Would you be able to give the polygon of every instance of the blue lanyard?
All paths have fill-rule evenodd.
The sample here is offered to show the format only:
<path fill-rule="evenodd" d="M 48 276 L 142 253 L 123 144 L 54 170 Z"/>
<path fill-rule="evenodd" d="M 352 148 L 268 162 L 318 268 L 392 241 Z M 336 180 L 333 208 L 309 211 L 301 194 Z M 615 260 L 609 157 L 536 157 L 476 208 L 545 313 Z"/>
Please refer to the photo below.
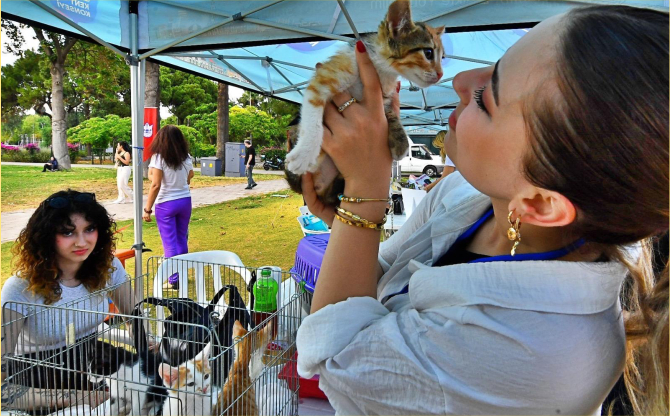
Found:
<path fill-rule="evenodd" d="M 469 263 L 481 263 L 501 261 L 530 261 L 553 260 L 564 256 L 584 245 L 586 240 L 580 239 L 564 247 L 553 251 L 537 253 L 517 254 L 515 256 L 507 255 L 503 255 L 479 258 L 468 262 Z M 455 247 L 458 243 L 471 237 L 483 223 L 493 215 L 493 208 L 490 208 L 471 227 L 458 237 L 447 253 Z M 381 303 L 384 303 L 394 296 L 407 293 L 409 292 L 409 283 L 402 290 L 386 297 Z"/>

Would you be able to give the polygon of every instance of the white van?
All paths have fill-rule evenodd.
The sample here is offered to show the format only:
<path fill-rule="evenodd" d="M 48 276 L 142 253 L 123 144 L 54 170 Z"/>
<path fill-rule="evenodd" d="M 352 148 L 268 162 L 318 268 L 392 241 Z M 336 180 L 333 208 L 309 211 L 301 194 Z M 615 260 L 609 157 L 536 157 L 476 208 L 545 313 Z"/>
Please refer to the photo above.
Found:
<path fill-rule="evenodd" d="M 430 150 L 423 144 L 414 144 L 411 139 L 409 141 L 410 145 L 409 154 L 399 161 L 398 162 L 399 167 L 402 174 L 416 173 L 425 174 L 431 177 L 439 176 L 442 172 L 444 167 L 441 157 L 430 152 Z"/>

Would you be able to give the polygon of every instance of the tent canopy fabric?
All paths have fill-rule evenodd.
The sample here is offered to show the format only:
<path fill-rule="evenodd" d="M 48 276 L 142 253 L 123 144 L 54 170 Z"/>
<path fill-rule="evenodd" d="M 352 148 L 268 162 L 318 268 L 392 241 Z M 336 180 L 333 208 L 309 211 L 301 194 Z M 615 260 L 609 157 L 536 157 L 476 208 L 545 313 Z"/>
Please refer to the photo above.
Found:
<path fill-rule="evenodd" d="M 315 66 L 355 40 L 356 34 L 375 32 L 391 1 L 372 0 L 368 1 L 221 1 L 161 0 L 133 2 L 113 0 L 98 1 L 92 0 L 10 0 L 1 3 L 3 16 L 53 29 L 60 32 L 87 36 L 94 34 L 98 39 L 125 51 L 130 49 L 130 11 L 134 8 L 138 15 L 137 38 L 140 59 L 149 57 L 161 63 L 212 79 L 277 98 L 299 103 Z M 628 4 L 668 11 L 668 1 L 646 0 L 624 1 L 560 1 L 510 2 L 499 0 L 430 1 L 416 0 L 411 2 L 413 19 L 436 26 L 445 25 L 448 31 L 441 38 L 445 49 L 443 81 L 422 91 L 403 79 L 400 98 L 404 125 L 441 124 L 445 123 L 458 98 L 451 85 L 451 80 L 458 72 L 495 63 L 534 24 L 548 17 L 585 4 Z M 417 119 L 417 112 L 434 115 Z"/>

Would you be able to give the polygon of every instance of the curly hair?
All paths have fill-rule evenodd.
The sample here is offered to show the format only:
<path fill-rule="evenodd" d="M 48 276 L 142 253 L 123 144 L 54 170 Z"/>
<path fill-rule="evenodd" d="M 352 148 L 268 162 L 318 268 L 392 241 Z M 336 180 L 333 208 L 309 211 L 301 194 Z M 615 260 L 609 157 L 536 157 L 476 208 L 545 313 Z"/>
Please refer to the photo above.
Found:
<path fill-rule="evenodd" d="M 116 243 L 116 224 L 103 206 L 93 199 L 89 201 L 74 198 L 81 192 L 69 190 L 56 192 L 40 204 L 29 220 L 27 225 L 21 232 L 12 249 L 14 275 L 28 281 L 27 290 L 44 298 L 44 304 L 52 304 L 60 299 L 58 279 L 60 273 L 56 257 L 56 235 L 66 229 L 74 227 L 70 215 L 79 214 L 98 229 L 98 238 L 94 249 L 77 272 L 76 278 L 91 292 L 104 288 L 109 280 Z M 68 199 L 68 205 L 63 208 L 50 207 L 49 200 L 59 197 Z"/>

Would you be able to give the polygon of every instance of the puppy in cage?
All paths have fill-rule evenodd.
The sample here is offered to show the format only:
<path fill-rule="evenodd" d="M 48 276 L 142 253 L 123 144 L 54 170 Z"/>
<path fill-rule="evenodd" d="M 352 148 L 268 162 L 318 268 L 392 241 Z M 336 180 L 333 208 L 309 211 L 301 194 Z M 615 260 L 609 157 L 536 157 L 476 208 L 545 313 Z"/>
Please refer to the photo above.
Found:
<path fill-rule="evenodd" d="M 87 403 L 94 407 L 106 399 L 108 394 L 95 388 L 85 376 L 87 357 L 94 351 L 102 351 L 112 348 L 111 344 L 98 341 L 92 335 L 104 320 L 109 309 L 108 295 L 122 313 L 130 313 L 135 302 L 121 262 L 114 257 L 116 224 L 102 205 L 97 202 L 94 194 L 69 190 L 55 193 L 41 203 L 21 232 L 12 250 L 13 254 L 14 275 L 7 280 L 2 289 L 3 310 L 2 319 L 2 407 L 37 412 L 47 412 L 77 404 Z M 70 305 L 82 297 L 87 299 L 74 307 L 58 309 L 58 306 Z"/>

